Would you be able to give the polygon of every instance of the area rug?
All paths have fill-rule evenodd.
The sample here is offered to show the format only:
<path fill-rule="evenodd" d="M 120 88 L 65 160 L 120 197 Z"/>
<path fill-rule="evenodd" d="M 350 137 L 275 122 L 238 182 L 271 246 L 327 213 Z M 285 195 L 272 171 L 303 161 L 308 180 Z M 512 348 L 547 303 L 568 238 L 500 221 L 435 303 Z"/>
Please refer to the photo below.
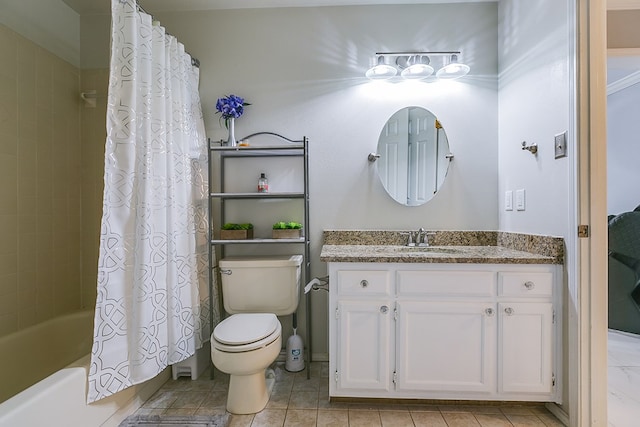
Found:
<path fill-rule="evenodd" d="M 126 418 L 118 427 L 137 427 L 137 426 L 152 427 L 224 427 L 228 425 L 229 415 L 225 414 L 223 415 L 201 416 L 172 416 L 168 415 L 164 416 L 160 415 L 132 415 Z"/>

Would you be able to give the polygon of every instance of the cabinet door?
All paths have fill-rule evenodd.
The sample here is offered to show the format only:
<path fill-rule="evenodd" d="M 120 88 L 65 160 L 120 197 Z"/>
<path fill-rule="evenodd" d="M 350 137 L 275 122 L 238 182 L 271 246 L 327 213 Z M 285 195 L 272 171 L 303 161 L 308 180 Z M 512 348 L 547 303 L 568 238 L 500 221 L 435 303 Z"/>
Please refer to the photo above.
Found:
<path fill-rule="evenodd" d="M 553 309 L 551 303 L 502 303 L 498 304 L 499 320 L 499 364 L 501 368 L 500 381 L 500 392 L 505 393 L 552 393 L 553 389 L 552 378 L 553 320 Z"/>
<path fill-rule="evenodd" d="M 403 301 L 398 303 L 397 348 L 397 390 L 403 390 L 492 392 L 495 388 L 496 333 L 497 329 L 494 303 L 460 302 L 425 302 Z"/>
<path fill-rule="evenodd" d="M 382 299 L 369 301 L 338 301 L 337 338 L 338 358 L 337 369 L 338 389 L 390 390 L 391 370 L 389 358 L 391 353 L 390 344 L 391 321 L 393 315 L 389 300 Z"/>

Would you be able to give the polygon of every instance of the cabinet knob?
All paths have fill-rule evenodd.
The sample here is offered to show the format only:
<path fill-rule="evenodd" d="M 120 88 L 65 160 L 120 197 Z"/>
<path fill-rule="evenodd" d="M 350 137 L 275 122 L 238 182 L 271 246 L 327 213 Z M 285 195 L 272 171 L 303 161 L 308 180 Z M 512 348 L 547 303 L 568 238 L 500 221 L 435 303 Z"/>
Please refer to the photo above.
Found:
<path fill-rule="evenodd" d="M 528 290 L 530 290 L 534 289 L 535 286 L 533 282 L 532 281 L 528 281 L 524 283 L 524 287 Z"/>
<path fill-rule="evenodd" d="M 385 305 L 380 307 L 380 312 L 383 314 L 387 314 L 389 309 L 388 306 Z"/>
<path fill-rule="evenodd" d="M 507 315 L 510 316 L 514 314 L 514 312 L 513 308 L 509 307 L 506 307 L 505 310 L 504 310 Z"/>
<path fill-rule="evenodd" d="M 493 308 L 487 308 L 486 310 L 485 308 L 485 313 L 488 317 L 492 317 L 494 315 L 494 311 Z"/>
<path fill-rule="evenodd" d="M 360 283 L 361 287 L 365 288 L 368 287 L 369 284 L 367 280 L 362 280 Z"/>

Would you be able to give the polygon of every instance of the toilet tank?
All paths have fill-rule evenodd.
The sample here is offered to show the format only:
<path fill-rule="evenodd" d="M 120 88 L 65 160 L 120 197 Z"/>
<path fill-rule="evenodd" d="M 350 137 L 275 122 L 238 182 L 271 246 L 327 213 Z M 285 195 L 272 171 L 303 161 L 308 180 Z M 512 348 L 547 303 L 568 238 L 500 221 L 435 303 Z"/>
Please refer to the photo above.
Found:
<path fill-rule="evenodd" d="M 225 311 L 230 314 L 241 313 L 257 313 L 264 312 L 279 315 L 287 315 L 296 311 L 299 299 L 301 265 L 304 258 L 300 255 L 284 255 L 286 256 L 236 257 L 228 257 L 219 261 L 222 281 L 222 291 Z"/>

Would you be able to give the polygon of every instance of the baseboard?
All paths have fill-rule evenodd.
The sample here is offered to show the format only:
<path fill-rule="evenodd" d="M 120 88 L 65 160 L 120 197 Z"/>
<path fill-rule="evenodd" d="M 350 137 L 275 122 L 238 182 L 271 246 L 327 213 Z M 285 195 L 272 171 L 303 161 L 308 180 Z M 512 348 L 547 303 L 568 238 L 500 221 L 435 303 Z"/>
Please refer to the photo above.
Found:
<path fill-rule="evenodd" d="M 554 403 L 546 403 L 545 405 L 546 409 L 550 411 L 556 418 L 566 426 L 569 426 L 569 417 L 568 415 L 558 404 Z"/>

